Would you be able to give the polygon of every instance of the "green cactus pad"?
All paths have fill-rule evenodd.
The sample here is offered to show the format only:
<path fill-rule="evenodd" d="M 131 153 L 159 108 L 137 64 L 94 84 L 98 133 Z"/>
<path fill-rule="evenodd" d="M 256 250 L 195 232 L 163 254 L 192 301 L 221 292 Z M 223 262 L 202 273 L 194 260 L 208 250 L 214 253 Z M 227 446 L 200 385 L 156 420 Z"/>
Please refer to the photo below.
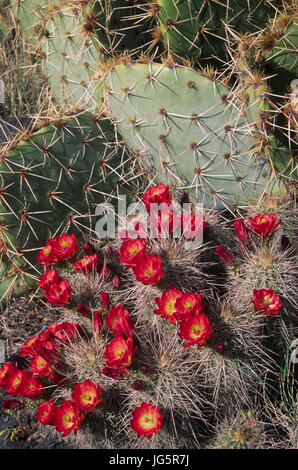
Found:
<path fill-rule="evenodd" d="M 12 10 L 14 14 L 19 21 L 27 40 L 35 47 L 38 43 L 38 36 L 41 30 L 44 19 L 50 6 L 58 4 L 58 0 L 12 0 L 11 5 Z"/>
<path fill-rule="evenodd" d="M 298 25 L 294 22 L 287 27 L 281 37 L 276 43 L 270 52 L 271 53 L 266 54 L 266 61 L 267 61 L 284 70 L 293 74 L 293 78 L 298 77 L 298 60 L 297 56 L 298 44 Z"/>
<path fill-rule="evenodd" d="M 180 56 L 190 55 L 194 55 L 198 56 L 202 59 L 223 51 L 227 39 L 224 22 L 239 32 L 254 32 L 263 27 L 267 17 L 275 14 L 275 9 L 269 4 L 255 0 L 242 1 L 232 0 L 226 3 L 213 0 L 182 0 L 178 1 L 166 0 L 156 0 L 156 9 L 160 28 L 165 46 L 170 48 L 170 50 Z"/>
<path fill-rule="evenodd" d="M 1 194 L 0 202 L 1 252 L 4 257 L 2 261 L 2 278 L 6 283 L 1 283 L 0 300 L 6 294 L 8 279 L 13 279 L 11 272 L 36 279 L 40 269 L 36 261 L 36 254 L 52 235 L 64 231 L 75 233 L 81 238 L 82 234 L 94 229 L 96 221 L 95 212 L 96 205 L 108 199 L 116 205 L 118 194 L 130 194 L 125 186 L 130 170 L 126 167 L 125 155 L 121 149 L 112 142 L 115 138 L 114 127 L 106 118 L 94 118 L 87 113 L 71 118 L 66 118 L 46 125 L 10 150 L 2 153 L 0 166 Z M 17 284 L 10 287 L 13 293 Z"/>
<path fill-rule="evenodd" d="M 106 81 L 106 99 L 121 134 L 130 148 L 135 152 L 143 156 L 143 160 L 157 180 L 173 185 L 178 189 L 190 192 L 193 198 L 207 206 L 222 208 L 232 204 L 245 205 L 249 201 L 255 201 L 266 191 L 283 191 L 283 186 L 272 172 L 272 166 L 260 151 L 253 134 L 257 130 L 254 122 L 251 126 L 245 117 L 245 105 L 236 100 L 229 99 L 230 90 L 221 84 L 206 78 L 193 70 L 174 65 L 170 67 L 160 64 L 119 65 L 109 71 Z M 284 158 L 284 153 L 278 154 L 276 158 Z"/>
<path fill-rule="evenodd" d="M 92 112 L 101 105 L 101 82 L 98 80 L 91 80 L 98 66 L 100 43 L 94 31 L 88 31 L 92 10 L 87 7 L 80 10 L 76 10 L 70 6 L 65 6 L 56 9 L 51 13 L 48 20 L 45 25 L 41 46 L 43 53 L 42 69 L 52 87 L 56 101 L 62 105 L 64 110 L 75 106 L 80 108 L 84 107 L 87 110 Z"/>

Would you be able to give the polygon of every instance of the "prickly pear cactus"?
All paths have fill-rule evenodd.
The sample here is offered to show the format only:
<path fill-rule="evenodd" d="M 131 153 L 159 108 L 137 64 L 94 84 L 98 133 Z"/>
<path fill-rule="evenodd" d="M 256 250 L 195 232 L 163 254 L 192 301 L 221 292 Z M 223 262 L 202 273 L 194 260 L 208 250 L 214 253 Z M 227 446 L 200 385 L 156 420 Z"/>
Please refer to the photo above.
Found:
<path fill-rule="evenodd" d="M 112 116 L 116 119 L 118 128 L 128 145 L 133 151 L 142 155 L 143 160 L 150 168 L 152 173 L 164 182 L 172 184 L 177 188 L 189 192 L 195 198 L 208 206 L 224 207 L 233 204 L 242 205 L 255 200 L 264 192 L 278 192 L 283 190 L 281 182 L 275 178 L 269 162 L 258 150 L 255 135 L 255 122 L 248 121 L 245 115 L 245 103 L 238 100 L 233 100 L 228 87 L 207 78 L 191 69 L 175 65 L 169 66 L 149 63 L 149 64 L 118 65 L 110 70 L 106 80 L 107 89 L 106 97 Z M 282 169 L 287 163 L 280 160 L 285 156 L 280 151 L 274 155 Z"/>
<path fill-rule="evenodd" d="M 45 1 L 33 0 L 12 0 L 11 5 L 12 10 L 15 16 L 19 21 L 21 25 L 23 31 L 29 43 L 33 46 L 38 46 L 38 36 L 41 30 L 43 22 L 49 8 L 53 5 L 57 4 L 57 0 L 49 0 Z"/>
<path fill-rule="evenodd" d="M 64 109 L 75 106 L 92 111 L 101 105 L 101 83 L 97 80 L 92 80 L 98 65 L 101 44 L 95 33 L 96 14 L 87 6 L 78 11 L 72 6 L 62 6 L 50 12 L 42 32 L 41 48 L 43 53 L 42 70 L 52 88 L 56 101 L 63 105 Z"/>
<path fill-rule="evenodd" d="M 151 15 L 157 17 L 159 25 L 161 37 L 165 47 L 179 56 L 197 56 L 201 59 L 220 54 L 224 52 L 224 46 L 227 41 L 225 27 L 225 23 L 240 32 L 255 32 L 262 28 L 267 18 L 274 13 L 275 9 L 269 4 L 257 0 L 241 2 L 234 0 L 228 2 L 227 4 L 211 0 L 184 0 L 180 1 L 162 0 L 158 0 L 150 6 Z M 274 2 L 279 4 L 282 2 Z"/>
<path fill-rule="evenodd" d="M 53 121 L 36 132 L 19 141 L 15 147 L 4 150 L 1 155 L 0 175 L 1 181 L 0 219 L 1 229 L 1 251 L 5 260 L 2 266 L 2 278 L 13 279 L 10 274 L 11 269 L 19 271 L 25 275 L 27 270 L 34 279 L 38 273 L 35 257 L 40 246 L 56 232 L 70 229 L 78 235 L 95 227 L 95 206 L 109 197 L 117 199 L 118 192 L 125 193 L 124 183 L 130 172 L 126 166 L 125 156 L 112 141 L 115 137 L 114 128 L 107 119 L 94 117 L 88 114 L 83 114 L 72 118 L 61 119 L 57 122 Z M 14 289 L 14 284 L 6 293 L 8 281 L 1 282 L 1 300 Z"/>

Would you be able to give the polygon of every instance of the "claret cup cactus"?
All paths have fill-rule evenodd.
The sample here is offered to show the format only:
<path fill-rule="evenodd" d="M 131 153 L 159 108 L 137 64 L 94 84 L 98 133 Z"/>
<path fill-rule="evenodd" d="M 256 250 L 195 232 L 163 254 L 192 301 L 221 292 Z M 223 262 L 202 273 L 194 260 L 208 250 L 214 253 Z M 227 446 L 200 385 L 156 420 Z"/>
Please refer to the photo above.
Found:
<path fill-rule="evenodd" d="M 295 98 L 297 67 L 297 1 L 229 1 L 229 5 L 213 0 L 150 1 L 120 0 L 58 0 L 47 2 L 16 0 L 3 6 L 3 19 L 10 17 L 23 31 L 28 59 L 40 77 L 42 106 L 28 127 L 0 147 L 0 299 L 3 309 L 15 298 L 30 293 L 30 301 L 51 306 L 61 317 L 26 339 L 17 354 L 25 364 L 8 360 L 0 368 L 0 386 L 5 408 L 25 408 L 37 424 L 32 440 L 53 436 L 71 448 L 228 448 L 295 447 L 293 422 L 295 397 L 290 386 L 294 375 L 288 360 L 290 344 L 297 338 L 295 281 L 296 269 L 297 104 Z M 115 237 L 101 234 L 97 221 L 109 211 L 116 229 Z M 119 206 L 125 195 L 127 207 L 136 202 L 142 210 L 123 216 Z"/>

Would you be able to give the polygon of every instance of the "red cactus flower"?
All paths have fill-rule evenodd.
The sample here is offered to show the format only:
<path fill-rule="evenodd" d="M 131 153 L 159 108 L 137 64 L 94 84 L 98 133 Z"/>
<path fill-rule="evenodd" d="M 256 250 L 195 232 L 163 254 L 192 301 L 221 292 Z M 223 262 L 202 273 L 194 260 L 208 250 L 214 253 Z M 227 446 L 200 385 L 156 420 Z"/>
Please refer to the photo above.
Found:
<path fill-rule="evenodd" d="M 104 256 L 108 258 L 111 258 L 113 255 L 113 251 L 111 246 L 107 246 L 104 250 Z"/>
<path fill-rule="evenodd" d="M 226 350 L 226 345 L 222 343 L 218 343 L 216 346 L 216 352 L 218 352 L 220 354 L 224 354 Z"/>
<path fill-rule="evenodd" d="M 130 388 L 134 390 L 145 390 L 146 388 L 146 383 L 144 381 L 140 380 L 136 380 L 131 384 Z"/>
<path fill-rule="evenodd" d="M 7 382 L 6 387 L 6 391 L 8 395 L 17 396 L 22 396 L 23 394 L 23 390 L 24 386 L 27 376 L 25 370 L 16 370 L 15 373 L 10 376 Z"/>
<path fill-rule="evenodd" d="M 55 284 L 59 283 L 61 279 L 60 278 L 58 271 L 55 269 L 50 269 L 40 276 L 40 280 L 38 282 L 39 287 L 44 290 L 46 291 L 54 284 Z"/>
<path fill-rule="evenodd" d="M 79 336 L 79 331 L 80 329 L 79 324 L 76 324 L 68 322 L 63 322 L 59 324 L 55 323 L 51 324 L 48 329 L 61 341 L 65 343 L 68 341 L 72 341 L 77 339 Z"/>
<path fill-rule="evenodd" d="M 53 372 L 53 368 L 52 367 L 43 357 L 39 355 L 35 355 L 29 365 L 31 374 L 35 377 L 47 377 Z"/>
<path fill-rule="evenodd" d="M 134 326 L 128 311 L 124 309 L 122 304 L 117 304 L 116 306 L 112 306 L 108 314 L 105 318 L 105 322 L 111 332 L 114 333 L 124 334 L 128 336 L 132 336 Z"/>
<path fill-rule="evenodd" d="M 163 415 L 160 413 L 158 408 L 144 402 L 140 406 L 134 409 L 132 413 L 132 418 L 130 424 L 133 430 L 137 433 L 139 437 L 144 436 L 148 438 L 152 437 L 154 433 L 158 433 L 162 427 L 162 423 Z"/>
<path fill-rule="evenodd" d="M 174 212 L 168 204 L 162 202 L 160 210 L 156 211 L 151 211 L 150 216 L 150 225 L 157 235 L 167 236 L 171 234 L 180 226 L 181 222 L 181 215 Z"/>
<path fill-rule="evenodd" d="M 57 257 L 60 261 L 68 260 L 72 258 L 79 248 L 75 234 L 70 235 L 70 234 L 63 233 L 62 235 L 55 238 L 54 241 L 54 251 Z"/>
<path fill-rule="evenodd" d="M 132 364 L 132 360 L 133 356 L 137 349 L 137 346 L 133 351 L 133 340 L 129 335 L 125 340 L 120 334 L 116 334 L 114 339 L 107 345 L 105 351 L 104 356 L 106 360 L 106 366 L 113 369 L 122 369 L 126 371 L 126 367 L 128 367 Z"/>
<path fill-rule="evenodd" d="M 54 383 L 59 386 L 59 385 L 66 386 L 68 382 L 66 377 L 58 372 L 54 371 L 49 375 L 48 379 Z"/>
<path fill-rule="evenodd" d="M 40 344 L 40 346 L 38 344 L 35 348 L 37 352 L 40 351 L 40 347 L 47 350 L 50 351 L 54 352 L 54 353 L 58 351 L 60 346 L 58 341 L 54 334 L 49 330 L 43 330 L 38 336 Z"/>
<path fill-rule="evenodd" d="M 84 417 L 84 415 L 80 414 L 80 410 L 72 401 L 68 400 L 64 400 L 61 406 L 56 408 L 54 419 L 54 424 L 58 432 L 62 432 L 62 437 L 67 437 L 72 431 L 76 434 L 79 428 Z"/>
<path fill-rule="evenodd" d="M 108 367 L 105 366 L 102 370 L 102 374 L 115 380 L 118 380 L 122 379 L 123 375 L 124 375 L 125 371 L 119 369 L 115 369 Z"/>
<path fill-rule="evenodd" d="M 54 246 L 55 244 L 55 240 L 51 238 L 48 242 L 46 246 L 45 246 L 41 249 L 36 257 L 40 264 L 44 267 L 53 265 L 58 262 L 58 258 L 55 252 Z"/>
<path fill-rule="evenodd" d="M 60 306 L 69 304 L 71 295 L 71 290 L 70 286 L 66 280 L 62 279 L 59 283 L 55 284 L 53 284 L 51 288 L 46 292 L 46 298 L 48 302 L 54 305 Z"/>
<path fill-rule="evenodd" d="M 95 250 L 94 249 L 90 244 L 91 243 L 86 242 L 83 246 L 84 254 L 86 255 L 90 255 L 94 254 Z"/>
<path fill-rule="evenodd" d="M 1 404 L 2 408 L 7 409 L 14 410 L 18 410 L 24 407 L 24 403 L 19 400 L 3 400 Z"/>
<path fill-rule="evenodd" d="M 151 187 L 143 194 L 143 200 L 145 204 L 146 208 L 149 213 L 150 209 L 150 205 L 151 203 L 155 203 L 159 204 L 163 202 L 170 204 L 169 186 L 165 186 L 162 182 L 159 185 Z"/>
<path fill-rule="evenodd" d="M 136 239 L 136 237 L 143 239 L 147 238 L 147 229 L 141 222 L 137 221 L 136 220 L 133 224 L 134 226 L 134 230 L 127 230 L 125 229 L 119 232 L 118 230 L 118 238 L 122 238 L 120 239 L 125 240 L 132 239 L 130 240 Z M 115 257 L 119 256 L 115 250 L 112 255 Z"/>
<path fill-rule="evenodd" d="M 82 305 L 84 304 L 79 304 L 77 308 L 77 310 L 83 317 L 90 318 L 91 316 L 91 310 L 90 306 Z"/>
<path fill-rule="evenodd" d="M 212 334 L 213 328 L 209 323 L 209 319 L 203 313 L 198 313 L 197 315 L 188 317 L 187 319 L 180 324 L 180 331 L 179 336 L 183 339 L 187 340 L 188 342 L 183 344 L 184 347 L 189 347 L 193 345 L 197 345 L 198 349 L 205 345 L 208 340 L 213 338 Z"/>
<path fill-rule="evenodd" d="M 95 253 L 91 255 L 86 255 L 82 258 L 73 263 L 73 267 L 76 272 L 80 272 L 86 274 L 91 272 L 95 270 L 96 265 L 98 261 L 98 257 L 97 253 Z"/>
<path fill-rule="evenodd" d="M 100 311 L 98 311 L 93 313 L 93 331 L 95 335 L 99 335 L 101 333 L 103 325 L 102 324 L 102 312 Z"/>
<path fill-rule="evenodd" d="M 8 362 L 5 362 L 3 366 L 0 370 L 0 388 L 5 388 L 9 379 L 17 370 L 17 369 L 14 365 L 7 361 Z"/>
<path fill-rule="evenodd" d="M 191 315 L 194 315 L 198 313 L 202 313 L 204 308 L 205 308 L 206 304 L 202 295 L 193 293 L 185 293 L 178 298 L 175 304 L 175 316 L 179 322 L 180 322 L 186 319 Z"/>
<path fill-rule="evenodd" d="M 118 261 L 126 266 L 126 268 L 130 268 L 136 266 L 138 262 L 139 256 L 145 255 L 146 249 L 146 241 L 143 239 L 138 239 L 134 240 L 132 239 L 128 239 L 123 241 L 120 250 L 120 255 Z"/>
<path fill-rule="evenodd" d="M 81 411 L 86 411 L 91 412 L 103 401 L 102 397 L 100 400 L 101 387 L 98 385 L 96 385 L 89 379 L 83 382 L 75 384 L 74 389 L 71 396 L 74 402 L 78 407 Z"/>
<path fill-rule="evenodd" d="M 110 300 L 109 295 L 107 292 L 100 292 L 100 303 L 102 308 L 104 309 L 108 309 L 110 304 Z"/>
<path fill-rule="evenodd" d="M 36 414 L 36 418 L 41 424 L 48 425 L 54 425 L 55 417 L 56 406 L 54 402 L 51 400 L 38 404 L 38 409 Z"/>
<path fill-rule="evenodd" d="M 217 253 L 222 259 L 225 263 L 232 265 L 234 265 L 235 262 L 235 258 L 233 254 L 226 251 L 225 248 L 220 245 L 216 247 L 216 251 Z"/>
<path fill-rule="evenodd" d="M 266 316 L 274 315 L 278 314 L 280 309 L 282 306 L 279 296 L 276 295 L 272 289 L 262 289 L 258 290 L 254 289 L 253 292 L 253 297 L 251 300 L 255 307 L 255 311 L 263 311 Z"/>
<path fill-rule="evenodd" d="M 112 286 L 114 290 L 115 290 L 119 289 L 120 283 L 120 279 L 118 275 L 114 275 L 112 282 Z"/>
<path fill-rule="evenodd" d="M 98 264 L 96 267 L 97 272 L 102 276 L 104 280 L 106 280 L 110 277 L 111 273 L 111 272 L 109 268 L 106 264 Z"/>
<path fill-rule="evenodd" d="M 161 315 L 161 317 L 167 319 L 171 324 L 176 322 L 177 320 L 176 316 L 174 315 L 176 311 L 175 302 L 183 295 L 182 292 L 174 287 L 170 287 L 168 291 L 164 291 L 160 297 L 155 297 L 155 301 L 158 307 L 154 312 L 156 315 Z"/>
<path fill-rule="evenodd" d="M 205 230 L 207 225 L 205 220 L 202 214 L 186 213 L 184 212 L 182 216 L 182 229 L 184 237 L 188 240 L 195 240 L 201 235 L 202 235 Z"/>
<path fill-rule="evenodd" d="M 253 231 L 257 235 L 266 238 L 273 234 L 278 226 L 282 223 L 280 218 L 277 220 L 276 214 L 272 213 L 265 213 L 263 214 L 259 214 L 253 218 L 248 218 L 247 224 Z"/>
<path fill-rule="evenodd" d="M 43 392 L 43 388 L 40 382 L 30 374 L 25 373 L 26 376 L 24 381 L 24 385 L 22 391 L 22 395 L 29 398 L 39 398 L 42 396 Z"/>
<path fill-rule="evenodd" d="M 24 344 L 18 354 L 19 357 L 32 357 L 37 354 L 37 351 L 41 345 L 39 337 L 39 335 L 36 335 L 31 338 L 25 343 Z"/>
<path fill-rule="evenodd" d="M 158 283 L 161 279 L 164 272 L 162 268 L 162 261 L 159 255 L 144 255 L 140 257 L 138 263 L 133 269 L 136 279 L 145 285 L 154 285 Z"/>
<path fill-rule="evenodd" d="M 234 227 L 238 241 L 241 243 L 247 243 L 249 239 L 249 234 L 245 226 L 245 225 L 241 219 L 234 221 Z"/>

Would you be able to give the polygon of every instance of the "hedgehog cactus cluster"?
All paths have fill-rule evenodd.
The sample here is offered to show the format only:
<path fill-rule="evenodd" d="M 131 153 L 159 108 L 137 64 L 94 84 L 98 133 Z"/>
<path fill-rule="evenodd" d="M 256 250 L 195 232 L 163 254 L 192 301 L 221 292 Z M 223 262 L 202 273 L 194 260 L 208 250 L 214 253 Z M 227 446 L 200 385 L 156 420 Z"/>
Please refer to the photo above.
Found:
<path fill-rule="evenodd" d="M 75 233 L 50 238 L 38 254 L 38 261 L 45 269 L 38 282 L 41 297 L 60 310 L 61 320 L 27 340 L 17 354 L 26 361 L 24 370 L 8 362 L 0 370 L 0 386 L 7 394 L 6 407 L 10 402 L 9 395 L 15 398 L 19 406 L 31 406 L 40 425 L 37 431 L 49 435 L 59 432 L 74 447 L 82 446 L 105 448 L 191 448 L 216 446 L 220 438 L 215 439 L 213 423 L 228 422 L 243 409 L 249 410 L 253 405 L 252 394 L 256 397 L 266 383 L 265 378 L 269 375 L 272 389 L 278 381 L 278 371 L 268 348 L 267 337 L 276 334 L 291 311 L 291 304 L 287 305 L 288 293 L 282 291 L 282 281 L 286 281 L 291 288 L 295 287 L 294 265 L 288 252 L 284 254 L 286 260 L 281 264 L 275 285 L 264 267 L 263 282 L 249 280 L 248 260 L 271 251 L 282 254 L 280 240 L 282 220 L 272 213 L 266 213 L 235 222 L 232 230 L 226 226 L 226 243 L 233 244 L 233 250 L 218 244 L 212 233 L 212 213 L 206 213 L 206 220 L 201 218 L 200 231 L 213 245 L 213 250 L 206 254 L 204 245 L 192 251 L 185 249 L 185 240 L 192 238 L 186 225 L 182 237 L 176 240 L 171 229 L 169 238 L 162 238 L 162 219 L 151 222 L 160 235 L 155 239 L 144 237 L 132 238 L 128 232 L 114 241 L 91 239 L 80 249 Z M 170 215 L 173 199 L 167 186 L 150 187 L 142 196 L 146 205 L 159 198 L 167 204 Z M 236 446 L 257 445 L 266 440 L 260 431 L 257 442 L 250 442 L 254 427 L 248 432 L 243 422 L 244 435 L 237 431 L 231 438 Z M 238 299 L 233 298 L 237 290 L 221 293 L 224 284 L 231 286 L 238 282 Z M 222 260 L 222 269 L 215 275 L 212 269 L 217 258 Z M 246 411 L 243 416 L 251 417 L 251 411 Z"/>
<path fill-rule="evenodd" d="M 0 387 L 26 407 L 32 398 L 37 409 L 36 420 L 51 433 L 58 432 L 76 446 L 160 448 L 214 447 L 220 442 L 236 448 L 255 447 L 263 429 L 256 418 L 264 418 L 250 398 L 278 390 L 279 371 L 274 358 L 284 351 L 282 345 L 295 335 L 293 321 L 297 300 L 295 293 L 295 206 L 293 202 L 297 181 L 297 0 L 232 0 L 227 3 L 211 0 L 57 0 L 45 1 L 13 0 L 6 7 L 22 27 L 32 65 L 40 70 L 41 81 L 52 91 L 48 109 L 33 117 L 30 126 L 0 148 L 0 228 L 1 268 L 0 303 L 30 290 L 61 311 L 61 321 L 29 339 L 18 354 L 28 361 L 27 371 L 7 362 L 0 371 Z M 138 235 L 134 240 L 129 231 L 114 240 L 99 240 L 96 235 L 96 206 L 108 202 L 115 207 L 124 194 L 129 202 L 143 202 L 148 212 L 151 203 L 165 203 L 166 211 L 149 221 L 155 237 L 147 236 L 142 219 L 133 219 Z M 191 231 L 197 223 L 204 244 L 190 251 L 185 242 L 195 240 L 199 233 Z M 196 218 L 195 203 L 203 203 L 204 214 Z M 226 423 L 227 431 L 215 434 L 220 420 Z M 190 203 L 192 213 L 184 214 L 183 202 Z M 177 239 L 174 227 L 183 230 Z M 228 217 L 236 219 L 232 229 Z"/>

